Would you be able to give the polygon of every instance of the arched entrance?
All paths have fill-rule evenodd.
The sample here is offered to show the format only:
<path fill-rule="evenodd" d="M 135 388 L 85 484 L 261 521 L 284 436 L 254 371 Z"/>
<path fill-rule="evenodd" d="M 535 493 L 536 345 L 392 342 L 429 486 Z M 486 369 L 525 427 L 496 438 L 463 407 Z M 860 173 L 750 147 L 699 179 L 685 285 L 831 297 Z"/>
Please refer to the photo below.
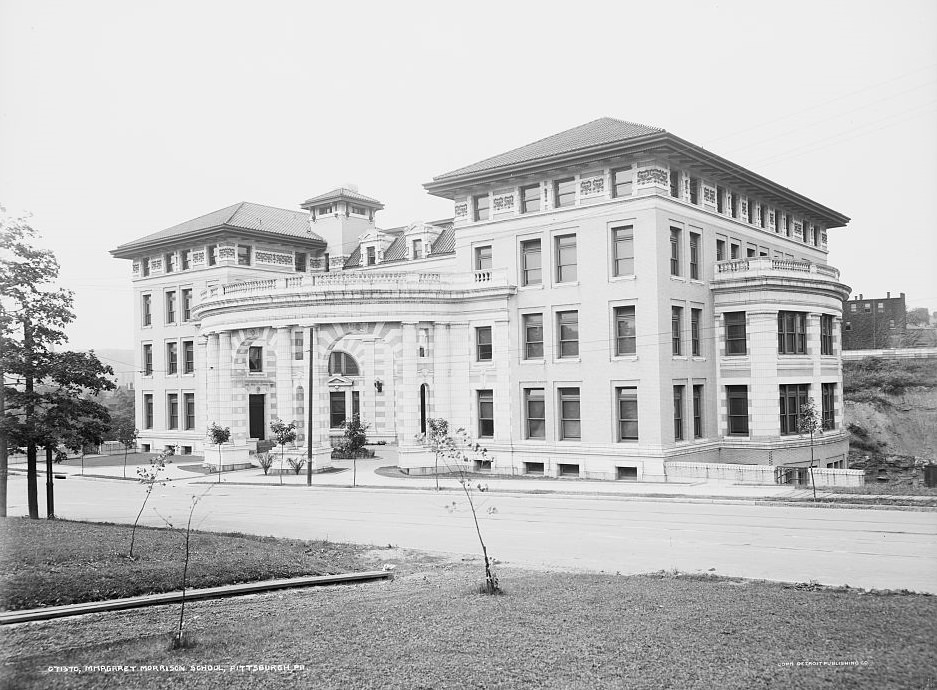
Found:
<path fill-rule="evenodd" d="M 425 383 L 420 385 L 420 427 L 421 433 L 426 433 L 427 429 L 427 418 L 428 396 L 428 387 Z"/>

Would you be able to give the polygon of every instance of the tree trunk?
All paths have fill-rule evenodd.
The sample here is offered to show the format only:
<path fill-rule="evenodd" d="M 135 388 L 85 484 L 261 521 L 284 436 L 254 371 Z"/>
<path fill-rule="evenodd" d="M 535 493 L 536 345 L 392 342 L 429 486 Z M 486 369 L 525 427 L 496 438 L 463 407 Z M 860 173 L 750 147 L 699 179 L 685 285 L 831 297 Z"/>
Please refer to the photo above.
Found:
<path fill-rule="evenodd" d="M 34 342 L 30 319 L 27 315 L 23 320 L 23 341 L 26 369 L 24 378 L 27 401 L 24 407 L 25 424 L 32 434 L 35 410 L 31 397 L 34 391 L 33 363 L 34 351 Z M 39 519 L 38 505 L 37 448 L 36 442 L 31 439 L 27 445 L 27 486 L 29 519 Z"/>
<path fill-rule="evenodd" d="M 34 519 L 39 519 L 38 500 L 38 492 L 37 485 L 38 481 L 37 474 L 37 447 L 35 443 L 29 443 L 27 446 L 27 487 L 29 518 Z"/>
<path fill-rule="evenodd" d="M 46 490 L 47 512 L 47 518 L 51 519 L 55 517 L 54 505 L 53 464 L 53 450 L 51 446 L 45 446 L 46 462 Z"/>
<path fill-rule="evenodd" d="M 8 455 L 8 444 L 6 432 L 0 429 L 0 517 L 7 517 L 7 512 Z M 3 356 L 3 325 L 5 321 L 5 313 L 0 305 L 0 420 L 5 419 L 5 388 L 3 384 L 5 379 L 2 366 Z"/>

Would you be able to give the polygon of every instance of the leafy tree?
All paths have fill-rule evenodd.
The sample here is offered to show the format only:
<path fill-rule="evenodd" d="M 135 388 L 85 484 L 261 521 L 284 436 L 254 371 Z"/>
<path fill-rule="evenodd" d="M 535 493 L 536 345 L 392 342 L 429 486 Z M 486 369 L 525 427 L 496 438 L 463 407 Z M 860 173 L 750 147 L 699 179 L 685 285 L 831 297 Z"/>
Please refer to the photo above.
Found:
<path fill-rule="evenodd" d="M 340 448 L 343 454 L 350 454 L 353 461 L 353 487 L 356 486 L 356 466 L 358 457 L 367 442 L 367 436 L 366 432 L 369 426 L 361 421 L 360 415 L 354 414 L 350 420 L 346 419 L 343 424 L 344 433 Z"/>
<path fill-rule="evenodd" d="M 483 539 L 478 520 L 478 509 L 473 498 L 473 491 L 485 492 L 488 488 L 480 483 L 473 487 L 465 469 L 474 460 L 489 461 L 488 450 L 479 444 L 461 427 L 453 434 L 448 433 L 449 423 L 444 419 L 427 419 L 427 428 L 434 432 L 432 439 L 429 433 L 417 437 L 422 444 L 436 452 L 437 456 L 453 462 L 454 466 L 449 466 L 450 470 L 455 469 L 459 476 L 459 483 L 466 497 L 472 514 L 474 525 L 480 544 L 484 563 L 485 581 L 481 591 L 488 594 L 502 594 L 499 580 L 493 569 L 493 559 L 489 557 L 486 545 Z M 492 506 L 487 512 L 492 515 L 497 511 Z"/>
<path fill-rule="evenodd" d="M 116 440 L 122 444 L 124 448 L 123 477 L 126 478 L 127 456 L 130 448 L 135 447 L 139 432 L 135 425 L 135 421 L 133 417 L 129 415 L 122 415 L 115 420 L 112 426 L 112 430 Z"/>
<path fill-rule="evenodd" d="M 83 406 L 73 405 L 72 401 L 84 394 L 110 390 L 115 386 L 106 376 L 114 374 L 110 367 L 102 364 L 93 353 L 57 352 L 56 348 L 67 341 L 63 328 L 74 320 L 73 292 L 53 286 L 60 268 L 53 252 L 33 246 L 38 235 L 24 218 L 11 218 L 0 209 L 0 366 L 3 393 L 0 398 L 0 502 L 6 514 L 7 450 L 10 445 L 25 449 L 27 458 L 27 491 L 30 518 L 38 518 L 37 449 L 41 446 L 52 449 L 80 438 L 94 438 L 97 431 L 83 429 L 84 424 L 97 424 L 108 415 L 95 401 Z M 51 499 L 50 483 L 46 488 Z"/>
<path fill-rule="evenodd" d="M 906 316 L 906 322 L 910 325 L 929 325 L 930 321 L 929 312 L 926 307 L 920 307 L 918 308 L 908 310 Z"/>
<path fill-rule="evenodd" d="M 218 449 L 219 462 L 218 471 L 218 481 L 220 484 L 223 462 L 221 446 L 230 440 L 231 433 L 229 427 L 223 427 L 213 422 L 208 429 L 208 438 L 213 445 L 217 445 Z"/>
<path fill-rule="evenodd" d="M 424 445 L 434 452 L 434 471 L 436 490 L 439 491 L 439 459 L 444 455 L 443 451 L 447 448 L 450 441 L 448 421 L 441 418 L 431 418 L 427 420 L 427 432 L 418 438 Z"/>
<path fill-rule="evenodd" d="M 800 434 L 809 434 L 810 438 L 810 475 L 813 492 L 814 501 L 817 501 L 817 496 L 814 472 L 814 438 L 816 434 L 822 433 L 822 420 L 813 398 L 808 398 L 801 406 L 798 418 L 798 430 Z"/>
<path fill-rule="evenodd" d="M 281 450 L 280 457 L 280 482 L 282 485 L 283 466 L 283 462 L 285 450 L 285 445 L 295 442 L 297 435 L 295 422 L 286 423 L 276 417 L 270 424 L 270 428 L 274 435 L 276 444 L 280 446 Z"/>

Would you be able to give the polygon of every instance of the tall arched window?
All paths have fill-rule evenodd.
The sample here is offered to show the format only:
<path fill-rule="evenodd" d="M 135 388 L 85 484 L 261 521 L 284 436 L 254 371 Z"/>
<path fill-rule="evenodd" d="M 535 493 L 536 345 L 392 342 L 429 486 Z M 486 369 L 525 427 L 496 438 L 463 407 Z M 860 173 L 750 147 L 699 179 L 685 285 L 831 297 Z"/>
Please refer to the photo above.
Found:
<path fill-rule="evenodd" d="M 359 368 L 355 359 L 347 353 L 342 351 L 333 351 L 330 355 L 328 369 L 330 375 L 359 376 Z"/>

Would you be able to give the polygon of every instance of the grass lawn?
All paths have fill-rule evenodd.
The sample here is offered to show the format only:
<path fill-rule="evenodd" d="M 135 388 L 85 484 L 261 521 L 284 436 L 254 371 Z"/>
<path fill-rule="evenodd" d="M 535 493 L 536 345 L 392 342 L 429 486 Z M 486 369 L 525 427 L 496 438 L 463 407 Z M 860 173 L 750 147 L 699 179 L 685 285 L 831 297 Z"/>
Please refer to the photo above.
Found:
<path fill-rule="evenodd" d="M 3 631 L 5 654 L 17 658 L 1 667 L 0 684 L 18 688 L 163 688 L 169 686 L 234 689 L 241 688 L 684 688 L 923 688 L 934 682 L 937 657 L 932 641 L 937 635 L 937 598 L 923 595 L 887 595 L 724 579 L 533 572 L 504 568 L 500 575 L 508 593 L 494 598 L 473 592 L 482 577 L 479 563 L 429 562 L 412 554 L 384 551 L 385 556 L 399 556 L 398 577 L 389 582 L 292 591 L 189 604 L 188 628 L 198 639 L 194 649 L 167 652 L 166 641 L 178 615 L 178 605 L 13 626 Z M 50 667 L 86 666 L 135 666 L 137 670 L 48 671 Z M 139 670 L 152 665 L 177 666 L 185 670 Z"/>
<path fill-rule="evenodd" d="M 58 520 L 31 520 L 24 518 L 1 518 L 0 528 L 0 608 L 11 610 L 132 596 L 180 589 L 184 543 L 180 535 L 167 529 L 137 527 L 133 561 L 127 558 L 131 526 Z M 364 548 L 353 545 L 287 540 L 242 535 L 192 532 L 189 584 L 192 588 L 304 575 L 328 574 L 368 569 L 358 555 Z"/>

